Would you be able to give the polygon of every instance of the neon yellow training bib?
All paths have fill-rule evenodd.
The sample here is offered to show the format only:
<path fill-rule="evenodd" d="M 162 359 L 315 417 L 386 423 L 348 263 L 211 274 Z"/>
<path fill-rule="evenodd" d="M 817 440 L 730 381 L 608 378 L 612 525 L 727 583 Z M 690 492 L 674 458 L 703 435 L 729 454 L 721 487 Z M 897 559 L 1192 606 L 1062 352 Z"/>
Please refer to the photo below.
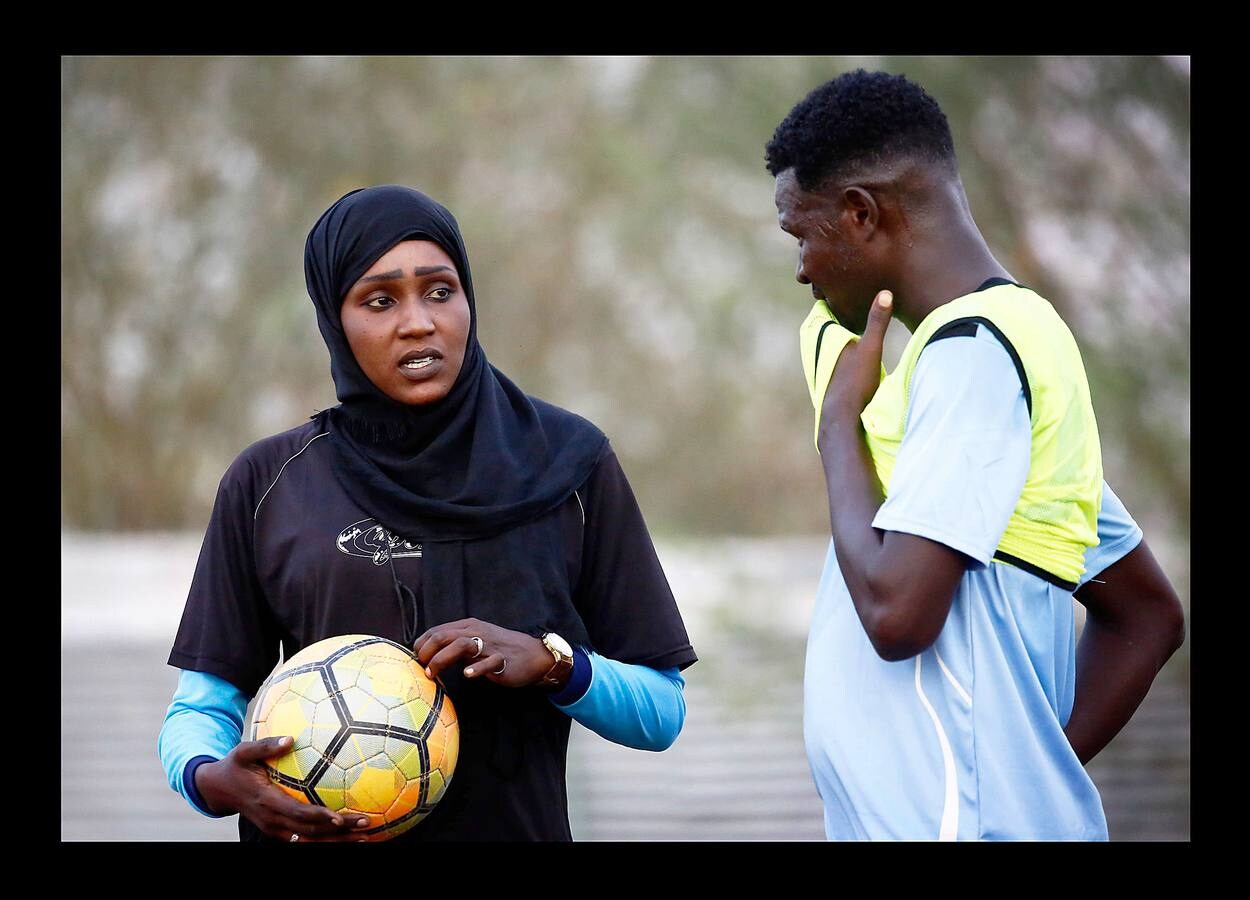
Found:
<path fill-rule="evenodd" d="M 1000 284 L 955 299 L 935 309 L 917 327 L 894 370 L 886 376 L 861 416 L 874 466 L 886 495 L 906 425 L 912 373 L 925 345 L 955 329 L 970 329 L 981 323 L 994 332 L 1013 359 L 1021 379 L 1030 416 L 1032 438 L 1029 469 L 1024 488 L 995 554 L 995 560 L 1013 563 L 1072 591 L 1084 571 L 1084 549 L 1097 545 L 1097 520 L 1103 481 L 1100 444 L 1083 363 L 1074 338 L 1049 302 L 1029 289 L 1013 284 Z M 818 301 L 800 328 L 800 350 L 818 431 L 822 404 L 838 355 L 855 336 L 837 322 L 823 301 Z"/>

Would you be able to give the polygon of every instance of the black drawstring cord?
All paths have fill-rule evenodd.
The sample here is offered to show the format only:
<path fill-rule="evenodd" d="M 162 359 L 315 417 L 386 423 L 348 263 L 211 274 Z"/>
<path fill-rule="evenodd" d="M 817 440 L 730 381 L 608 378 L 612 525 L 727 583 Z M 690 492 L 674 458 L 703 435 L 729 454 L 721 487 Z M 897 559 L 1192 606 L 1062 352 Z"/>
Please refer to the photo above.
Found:
<path fill-rule="evenodd" d="M 418 602 L 414 592 L 398 579 L 393 562 L 393 554 L 388 552 L 387 558 L 392 576 L 393 584 L 400 611 L 403 640 L 406 647 L 410 649 L 414 646 L 416 640 L 425 631 L 422 605 Z M 410 630 L 407 608 L 410 603 L 415 612 L 415 629 Z"/>

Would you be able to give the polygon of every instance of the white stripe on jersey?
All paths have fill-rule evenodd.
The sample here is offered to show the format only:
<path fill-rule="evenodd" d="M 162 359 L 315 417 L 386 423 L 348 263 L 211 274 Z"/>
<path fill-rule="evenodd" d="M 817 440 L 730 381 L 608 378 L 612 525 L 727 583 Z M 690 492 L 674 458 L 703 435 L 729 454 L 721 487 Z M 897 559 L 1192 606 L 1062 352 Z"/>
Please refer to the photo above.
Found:
<path fill-rule="evenodd" d="M 269 493 L 277 483 L 288 464 L 304 452 L 315 440 L 328 435 L 328 432 L 324 432 L 313 437 L 294 455 L 284 462 L 273 482 L 265 491 L 257 505 L 254 515 L 254 522 L 258 514 L 261 506 Z"/>

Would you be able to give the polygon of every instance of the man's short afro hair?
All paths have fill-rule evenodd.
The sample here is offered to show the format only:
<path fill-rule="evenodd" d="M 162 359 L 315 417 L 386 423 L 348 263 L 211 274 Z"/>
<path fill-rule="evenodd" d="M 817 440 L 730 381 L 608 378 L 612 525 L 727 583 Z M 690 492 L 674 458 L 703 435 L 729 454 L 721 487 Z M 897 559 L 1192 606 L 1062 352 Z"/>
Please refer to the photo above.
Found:
<path fill-rule="evenodd" d="M 774 177 L 791 167 L 802 190 L 815 191 L 828 179 L 851 170 L 858 163 L 873 163 L 893 156 L 912 155 L 931 162 L 944 162 L 957 172 L 954 147 L 947 119 L 934 99 L 919 86 L 902 76 L 860 69 L 841 75 L 813 90 L 795 106 L 778 127 L 766 147 L 766 166 Z"/>

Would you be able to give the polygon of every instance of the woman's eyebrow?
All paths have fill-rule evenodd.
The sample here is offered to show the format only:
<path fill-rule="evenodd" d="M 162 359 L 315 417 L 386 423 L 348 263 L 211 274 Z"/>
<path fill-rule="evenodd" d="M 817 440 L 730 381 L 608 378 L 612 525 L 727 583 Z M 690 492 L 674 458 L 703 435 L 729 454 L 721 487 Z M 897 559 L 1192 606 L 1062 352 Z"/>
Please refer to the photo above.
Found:
<path fill-rule="evenodd" d="M 397 279 L 402 277 L 402 271 L 398 269 L 370 276 L 365 276 L 360 279 L 361 282 L 371 282 Z"/>
<path fill-rule="evenodd" d="M 372 282 L 390 280 L 394 280 L 402 277 L 402 270 L 397 269 L 375 275 L 361 277 L 360 282 Z M 415 267 L 412 274 L 417 277 L 432 274 L 439 272 L 446 272 L 454 274 L 454 270 L 448 266 L 438 265 L 439 266 L 419 267 Z"/>

